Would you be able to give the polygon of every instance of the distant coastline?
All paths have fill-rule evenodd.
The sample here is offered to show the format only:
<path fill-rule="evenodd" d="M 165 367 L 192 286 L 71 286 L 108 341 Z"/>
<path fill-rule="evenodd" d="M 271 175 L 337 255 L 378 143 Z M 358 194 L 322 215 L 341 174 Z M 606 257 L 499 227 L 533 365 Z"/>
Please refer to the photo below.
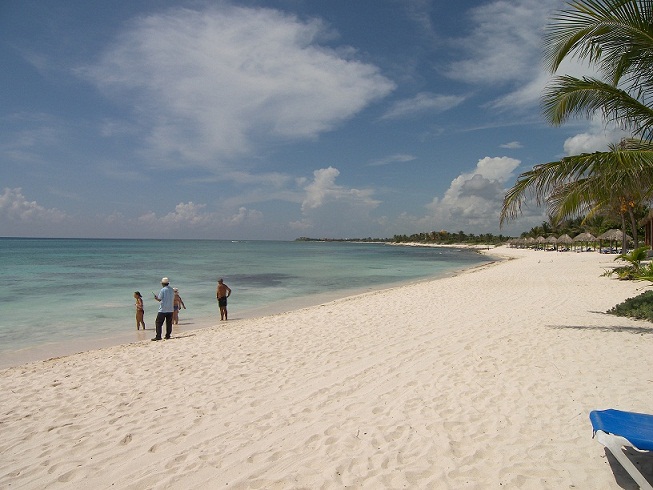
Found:
<path fill-rule="evenodd" d="M 298 242 L 340 242 L 363 243 L 405 244 L 413 246 L 420 244 L 424 246 L 451 246 L 455 247 L 472 246 L 475 248 L 479 246 L 487 248 L 507 244 L 513 237 L 489 233 L 476 235 L 472 233 L 466 233 L 463 231 L 452 233 L 445 230 L 417 233 L 409 235 L 395 235 L 391 238 L 374 238 L 370 237 L 364 238 L 336 238 L 330 237 L 316 238 L 303 236 L 295 239 Z"/>

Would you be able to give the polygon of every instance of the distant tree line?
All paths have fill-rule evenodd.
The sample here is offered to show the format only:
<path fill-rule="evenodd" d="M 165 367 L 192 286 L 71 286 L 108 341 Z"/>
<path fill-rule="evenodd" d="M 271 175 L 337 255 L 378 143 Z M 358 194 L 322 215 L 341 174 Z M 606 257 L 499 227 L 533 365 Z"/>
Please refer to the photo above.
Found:
<path fill-rule="evenodd" d="M 464 231 L 452 232 L 443 230 L 410 234 L 397 234 L 390 238 L 321 238 L 299 237 L 296 241 L 356 242 L 379 243 L 385 243 L 389 242 L 400 243 L 450 244 L 499 245 L 505 243 L 513 237 L 488 233 L 483 234 L 465 233 Z M 560 220 L 550 214 L 547 220 L 527 231 L 520 233 L 519 238 L 557 237 L 566 234 L 573 238 L 581 233 L 588 232 L 596 237 L 611 229 L 620 228 L 620 223 L 618 219 L 602 215 L 586 216 Z M 641 225 L 638 230 L 640 237 L 645 233 Z"/>
<path fill-rule="evenodd" d="M 299 237 L 296 241 L 346 242 L 385 243 L 393 242 L 396 243 L 418 243 L 441 244 L 478 244 L 497 245 L 506 242 L 510 237 L 501 235 L 485 234 L 476 235 L 472 233 L 468 234 L 462 231 L 455 233 L 451 233 L 443 230 L 407 235 L 396 235 L 392 238 L 321 238 Z"/>
<path fill-rule="evenodd" d="M 522 206 L 532 199 L 548 208 L 548 213 L 558 221 L 585 215 L 585 222 L 597 216 L 614 221 L 614 227 L 622 230 L 622 249 L 626 250 L 629 232 L 637 250 L 639 243 L 642 220 L 649 219 L 649 206 L 653 199 L 653 41 L 650 0 L 579 0 L 567 2 L 566 8 L 553 14 L 543 36 L 544 62 L 554 76 L 547 86 L 542 97 L 543 116 L 555 127 L 579 117 L 594 118 L 601 115 L 605 125 L 612 124 L 629 132 L 619 143 L 610 144 L 607 150 L 566 156 L 559 160 L 540 164 L 519 175 L 515 184 L 506 193 L 500 216 L 500 224 L 521 216 Z M 567 59 L 585 62 L 596 72 L 595 76 L 582 78 L 556 73 Z"/>
<path fill-rule="evenodd" d="M 455 233 L 451 233 L 445 230 L 422 233 L 418 233 L 410 235 L 394 235 L 392 242 L 399 243 L 420 243 L 443 244 L 473 244 L 498 245 L 506 242 L 511 237 L 489 233 L 476 235 L 472 233 L 468 234 L 462 231 Z"/>
<path fill-rule="evenodd" d="M 331 242 L 360 242 L 381 243 L 385 243 L 391 241 L 391 239 L 385 238 L 374 238 L 370 237 L 364 238 L 318 238 L 304 237 L 300 237 L 294 240 L 297 241 L 308 241 Z"/>

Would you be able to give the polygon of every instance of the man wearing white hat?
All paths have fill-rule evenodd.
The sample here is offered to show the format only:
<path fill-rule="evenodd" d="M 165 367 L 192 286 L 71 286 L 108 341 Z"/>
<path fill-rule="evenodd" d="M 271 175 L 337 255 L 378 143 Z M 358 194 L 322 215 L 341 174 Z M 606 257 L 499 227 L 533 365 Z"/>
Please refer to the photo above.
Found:
<path fill-rule="evenodd" d="M 158 295 L 154 294 L 154 298 L 160 303 L 155 323 L 156 327 L 156 336 L 151 340 L 157 341 L 162 339 L 162 326 L 164 319 L 166 323 L 166 334 L 165 339 L 170 339 L 172 331 L 172 320 L 174 308 L 174 293 L 173 288 L 170 287 L 168 277 L 163 277 L 161 281 L 162 286 L 163 286 Z"/>

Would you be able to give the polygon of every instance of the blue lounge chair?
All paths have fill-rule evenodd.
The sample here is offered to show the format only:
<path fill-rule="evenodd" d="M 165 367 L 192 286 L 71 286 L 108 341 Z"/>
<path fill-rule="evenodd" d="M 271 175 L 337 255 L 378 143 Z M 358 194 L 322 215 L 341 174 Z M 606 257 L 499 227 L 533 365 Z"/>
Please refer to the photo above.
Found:
<path fill-rule="evenodd" d="M 641 452 L 648 452 L 653 451 L 653 415 L 622 411 L 613 409 L 598 411 L 591 411 L 590 418 L 594 433 L 598 441 L 606 447 L 636 482 L 642 490 L 653 490 L 653 487 L 623 451 L 622 446 L 630 447 Z"/>

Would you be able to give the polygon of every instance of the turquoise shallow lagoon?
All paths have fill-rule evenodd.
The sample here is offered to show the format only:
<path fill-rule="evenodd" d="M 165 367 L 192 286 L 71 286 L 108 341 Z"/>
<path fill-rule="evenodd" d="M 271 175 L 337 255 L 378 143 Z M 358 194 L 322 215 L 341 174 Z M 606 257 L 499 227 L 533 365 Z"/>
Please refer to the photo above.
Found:
<path fill-rule="evenodd" d="M 4 313 L 0 318 L 0 367 L 4 357 L 15 357 L 18 352 L 58 343 L 86 341 L 88 345 L 118 334 L 129 333 L 128 341 L 146 338 L 135 334 L 133 291 L 140 290 L 145 300 L 145 318 L 148 328 L 152 328 L 158 305 L 152 298 L 152 291 L 159 291 L 161 277 L 168 276 L 173 286 L 178 287 L 188 310 L 182 310 L 179 329 L 190 329 L 219 321 L 215 296 L 216 281 L 220 276 L 234 290 L 229 303 L 230 320 L 317 303 L 324 298 L 342 297 L 355 292 L 377 289 L 399 283 L 441 276 L 486 262 L 488 258 L 469 250 L 453 248 L 430 248 L 335 242 L 296 242 L 262 241 L 56 239 L 0 238 L 0 260 L 3 287 L 0 291 L 0 304 Z"/>

